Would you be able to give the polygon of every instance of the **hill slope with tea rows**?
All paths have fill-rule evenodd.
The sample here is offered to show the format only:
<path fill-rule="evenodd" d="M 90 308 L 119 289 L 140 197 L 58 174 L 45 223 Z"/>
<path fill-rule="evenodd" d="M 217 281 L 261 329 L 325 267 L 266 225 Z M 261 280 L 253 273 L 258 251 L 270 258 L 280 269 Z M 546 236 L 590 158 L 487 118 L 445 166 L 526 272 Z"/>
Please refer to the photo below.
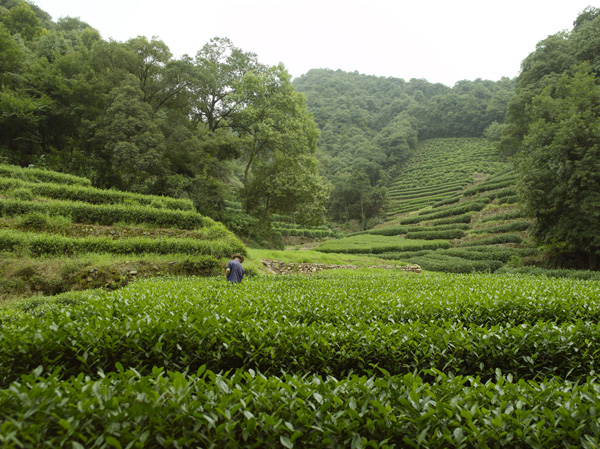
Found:
<path fill-rule="evenodd" d="M 498 152 L 483 139 L 434 139 L 423 142 L 388 194 L 390 202 L 388 221 L 382 226 L 341 239 L 324 242 L 316 248 L 320 251 L 335 253 L 374 254 L 382 258 L 419 264 L 424 270 L 464 273 L 479 271 L 493 272 L 506 266 L 520 266 L 534 261 L 539 254 L 527 233 L 533 222 L 522 210 L 522 201 L 516 188 L 517 176 L 508 163 L 502 161 Z"/>
<path fill-rule="evenodd" d="M 55 294 L 67 290 L 100 287 L 119 287 L 136 277 L 163 274 L 208 274 L 218 272 L 223 259 L 229 257 L 232 252 L 245 252 L 245 246 L 221 224 L 196 212 L 191 201 L 187 200 L 94 188 L 88 179 L 40 169 L 29 169 L 0 164 L 0 250 L 3 256 L 0 266 L 1 289 L 0 297 L 36 294 Z"/>
<path fill-rule="evenodd" d="M 415 152 L 404 166 L 389 190 L 387 195 L 389 203 L 388 217 L 391 218 L 397 215 L 421 209 L 456 194 L 469 185 L 506 170 L 511 167 L 502 158 L 497 149 L 484 138 L 437 138 L 420 142 Z"/>

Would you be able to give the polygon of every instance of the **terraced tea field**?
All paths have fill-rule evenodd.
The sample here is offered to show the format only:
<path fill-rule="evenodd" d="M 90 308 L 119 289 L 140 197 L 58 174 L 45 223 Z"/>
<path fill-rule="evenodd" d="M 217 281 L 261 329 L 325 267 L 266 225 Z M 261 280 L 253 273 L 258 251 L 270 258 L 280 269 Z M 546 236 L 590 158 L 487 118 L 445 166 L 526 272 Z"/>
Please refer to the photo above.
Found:
<path fill-rule="evenodd" d="M 600 362 L 600 282 L 524 276 L 518 275 L 380 274 L 256 277 L 234 286 L 219 278 L 171 278 L 139 280 L 117 291 L 74 292 L 50 298 L 32 298 L 0 310 L 0 441 L 3 447 L 145 447 L 379 447 L 383 448 L 510 447 L 596 447 L 600 444 L 598 366 Z"/>
<path fill-rule="evenodd" d="M 483 138 L 445 138 L 426 140 L 420 143 L 415 153 L 397 177 L 388 192 L 389 208 L 388 217 L 392 218 L 400 214 L 418 210 L 455 196 L 470 184 L 488 176 L 497 174 L 510 168 L 509 164 L 502 160 L 498 151 Z"/>
<path fill-rule="evenodd" d="M 343 238 L 321 243 L 315 250 L 330 253 L 372 254 L 384 259 L 418 264 L 426 270 L 458 273 L 483 272 L 494 272 L 507 266 L 519 266 L 529 259 L 536 258 L 538 251 L 529 238 L 528 231 L 532 223 L 521 210 L 521 201 L 515 188 L 516 176 L 513 171 L 504 171 L 453 196 L 413 213 L 402 215 L 377 228 Z"/>
<path fill-rule="evenodd" d="M 241 241 L 221 224 L 196 212 L 193 203 L 188 200 L 94 188 L 88 179 L 40 169 L 28 169 L 0 164 L 0 251 L 3 257 L 0 261 L 0 299 L 39 294 L 53 294 L 74 289 L 105 287 L 113 288 L 123 285 L 137 277 L 170 274 L 215 274 L 222 271 L 221 263 L 233 253 L 247 251 Z"/>

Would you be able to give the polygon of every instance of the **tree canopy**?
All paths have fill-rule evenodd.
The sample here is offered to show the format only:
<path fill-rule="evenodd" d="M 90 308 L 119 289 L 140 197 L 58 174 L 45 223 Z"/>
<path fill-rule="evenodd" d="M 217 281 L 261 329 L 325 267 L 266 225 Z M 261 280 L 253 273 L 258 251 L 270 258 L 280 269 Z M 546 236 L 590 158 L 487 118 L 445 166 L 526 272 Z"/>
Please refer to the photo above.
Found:
<path fill-rule="evenodd" d="M 524 60 L 514 96 L 509 105 L 507 124 L 502 137 L 502 146 L 507 153 L 515 155 L 522 177 L 522 190 L 529 209 L 536 219 L 534 233 L 540 242 L 549 245 L 552 254 L 563 263 L 575 266 L 585 265 L 592 269 L 597 269 L 597 257 L 600 251 L 600 237 L 598 230 L 600 203 L 600 94 L 599 80 L 600 72 L 600 9 L 588 8 L 575 20 L 573 30 L 550 36 L 538 44 L 535 50 Z"/>
<path fill-rule="evenodd" d="M 294 87 L 307 96 L 307 105 L 321 131 L 317 154 L 323 175 L 333 186 L 328 208 L 331 217 L 339 221 L 359 220 L 363 227 L 381 220 L 385 210 L 385 189 L 414 151 L 420 140 L 437 137 L 481 137 L 489 130 L 496 137 L 503 125 L 507 104 L 513 93 L 513 81 L 506 78 L 496 82 L 483 80 L 461 81 L 452 87 L 431 83 L 421 79 L 404 80 L 397 78 L 387 78 L 323 69 L 314 69 L 293 81 Z"/>
<path fill-rule="evenodd" d="M 0 160 L 23 166 L 39 166 L 89 177 L 96 186 L 191 198 L 202 213 L 224 221 L 228 220 L 225 200 L 242 201 L 248 212 L 264 218 L 275 212 L 296 214 L 299 221 L 319 222 L 323 218 L 328 189 L 320 176 L 315 154 L 319 131 L 306 107 L 304 96 L 295 91 L 284 65 L 270 67 L 260 63 L 256 55 L 238 48 L 228 38 L 214 38 L 200 49 L 194 57 L 174 58 L 166 43 L 155 37 L 138 36 L 123 42 L 102 39 L 99 32 L 78 19 L 65 17 L 56 23 L 42 10 L 24 1 L 2 0 L 0 11 Z"/>

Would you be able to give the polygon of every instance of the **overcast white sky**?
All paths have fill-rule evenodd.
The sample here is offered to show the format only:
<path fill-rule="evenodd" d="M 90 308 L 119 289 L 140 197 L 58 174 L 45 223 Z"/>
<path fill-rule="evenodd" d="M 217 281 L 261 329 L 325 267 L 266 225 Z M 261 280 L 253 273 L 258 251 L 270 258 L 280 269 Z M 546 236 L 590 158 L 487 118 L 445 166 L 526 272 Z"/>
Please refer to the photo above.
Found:
<path fill-rule="evenodd" d="M 64 16 L 78 17 L 98 30 L 103 38 L 124 41 L 137 36 L 157 36 L 168 45 L 175 57 L 185 54 L 192 56 L 212 37 L 229 37 L 237 47 L 257 54 L 260 62 L 271 65 L 283 62 L 290 74 L 297 77 L 314 68 L 338 69 L 372 75 L 409 79 L 422 78 L 452 86 L 458 80 L 480 78 L 492 80 L 518 75 L 521 61 L 533 50 L 539 41 L 562 30 L 570 30 L 578 14 L 588 6 L 600 6 L 589 0 L 351 0 L 110 0 L 32 0 L 41 8 L 50 14 L 55 21 Z"/>

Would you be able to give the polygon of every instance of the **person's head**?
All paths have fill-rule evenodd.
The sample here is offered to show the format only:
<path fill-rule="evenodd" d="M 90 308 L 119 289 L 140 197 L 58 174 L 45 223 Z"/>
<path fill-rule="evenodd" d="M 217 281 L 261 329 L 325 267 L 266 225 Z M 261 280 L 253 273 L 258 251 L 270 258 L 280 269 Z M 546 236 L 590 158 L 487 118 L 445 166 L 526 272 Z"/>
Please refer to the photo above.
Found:
<path fill-rule="evenodd" d="M 244 256 L 239 253 L 236 253 L 232 255 L 231 258 L 233 260 L 237 259 L 238 260 L 241 262 L 245 261 L 244 260 Z"/>

